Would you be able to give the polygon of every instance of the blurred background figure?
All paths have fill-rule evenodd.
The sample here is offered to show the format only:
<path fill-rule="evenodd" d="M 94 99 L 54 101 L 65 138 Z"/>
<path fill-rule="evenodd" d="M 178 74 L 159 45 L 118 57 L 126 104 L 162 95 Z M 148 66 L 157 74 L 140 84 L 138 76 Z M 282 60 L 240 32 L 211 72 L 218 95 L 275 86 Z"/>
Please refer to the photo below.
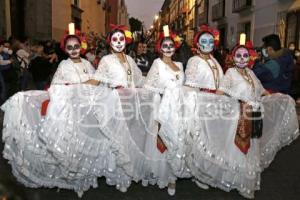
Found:
<path fill-rule="evenodd" d="M 262 61 L 257 62 L 254 67 L 253 70 L 255 74 L 261 82 L 265 89 L 272 93 L 279 92 L 285 94 L 291 94 L 291 87 L 293 75 L 294 65 L 293 57 L 290 50 L 282 48 L 279 36 L 275 34 L 264 36 L 263 41 L 264 45 L 262 49 L 262 53 L 263 57 Z"/>
<path fill-rule="evenodd" d="M 40 45 L 36 45 L 34 50 L 35 56 L 31 61 L 29 65 L 29 72 L 31 72 L 34 84 L 36 89 L 39 90 L 45 90 L 50 81 L 51 74 L 53 73 L 52 67 L 53 63 L 50 62 L 55 62 L 55 58 L 53 61 L 53 57 L 46 53 L 42 44 L 38 44 Z M 55 53 L 53 50 L 52 55 L 55 55 Z"/>
<path fill-rule="evenodd" d="M 137 42 L 135 48 L 135 58 L 134 58 L 136 63 L 142 72 L 144 77 L 145 76 L 146 76 L 151 66 L 149 59 L 147 55 L 147 44 L 140 41 L 141 42 Z"/>

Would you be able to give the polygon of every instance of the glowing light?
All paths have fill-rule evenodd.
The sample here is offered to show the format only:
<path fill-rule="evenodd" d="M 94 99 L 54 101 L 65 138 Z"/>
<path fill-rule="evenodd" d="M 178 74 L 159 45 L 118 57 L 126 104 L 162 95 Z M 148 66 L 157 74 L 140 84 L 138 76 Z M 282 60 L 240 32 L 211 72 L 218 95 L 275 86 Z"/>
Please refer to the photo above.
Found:
<path fill-rule="evenodd" d="M 69 35 L 75 35 L 75 24 L 73 23 L 69 23 Z"/>
<path fill-rule="evenodd" d="M 167 25 L 163 26 L 164 37 L 169 37 L 170 35 L 169 31 L 169 27 L 170 26 Z"/>
<path fill-rule="evenodd" d="M 245 33 L 241 33 L 240 36 L 240 40 L 239 44 L 241 45 L 245 45 L 246 43 L 246 34 Z"/>

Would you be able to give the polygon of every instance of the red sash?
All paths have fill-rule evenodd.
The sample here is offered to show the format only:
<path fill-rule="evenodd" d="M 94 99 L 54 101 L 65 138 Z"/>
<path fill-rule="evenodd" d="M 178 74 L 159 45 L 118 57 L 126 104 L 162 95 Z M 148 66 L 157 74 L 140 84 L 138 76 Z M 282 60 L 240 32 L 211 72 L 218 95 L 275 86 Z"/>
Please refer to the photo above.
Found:
<path fill-rule="evenodd" d="M 202 92 L 211 93 L 215 94 L 217 90 L 213 90 L 209 89 L 200 88 L 201 93 Z"/>

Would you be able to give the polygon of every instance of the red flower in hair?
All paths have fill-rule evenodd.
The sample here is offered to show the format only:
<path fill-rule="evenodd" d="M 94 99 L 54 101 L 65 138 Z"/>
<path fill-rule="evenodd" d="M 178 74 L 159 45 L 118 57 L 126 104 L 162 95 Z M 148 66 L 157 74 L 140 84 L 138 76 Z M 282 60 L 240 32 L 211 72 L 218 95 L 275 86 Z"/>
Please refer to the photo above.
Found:
<path fill-rule="evenodd" d="M 169 36 L 174 42 L 175 49 L 178 49 L 180 47 L 181 43 L 181 38 L 177 35 L 171 31 L 170 32 L 170 36 Z M 161 32 L 159 36 L 158 40 L 156 44 L 156 47 L 155 48 L 158 53 L 159 53 L 161 48 L 161 44 L 163 40 L 165 37 L 163 32 Z"/>
<path fill-rule="evenodd" d="M 123 32 L 124 32 L 126 43 L 127 44 L 128 44 L 132 43 L 133 39 L 132 33 L 129 31 L 128 27 L 124 25 L 120 25 L 110 24 L 111 29 L 111 33 L 107 36 L 107 40 L 106 40 L 109 45 L 111 41 L 111 34 L 113 31 L 120 30 Z"/>
<path fill-rule="evenodd" d="M 60 48 L 64 51 L 65 51 L 65 47 L 66 39 L 70 37 L 71 36 L 75 37 L 80 41 L 81 45 L 81 49 L 80 53 L 83 54 L 85 53 L 88 46 L 87 45 L 87 40 L 85 34 L 81 33 L 80 31 L 76 29 L 75 31 L 75 35 L 69 35 L 69 30 L 67 30 L 66 29 L 65 34 L 63 38 L 60 43 Z"/>
<path fill-rule="evenodd" d="M 210 33 L 214 38 L 214 42 L 215 46 L 218 46 L 220 41 L 220 34 L 218 30 L 214 28 L 210 27 L 207 25 L 201 25 L 199 29 L 200 30 L 195 36 L 193 42 L 194 47 L 197 47 L 197 44 L 200 36 L 205 33 Z"/>
<path fill-rule="evenodd" d="M 238 43 L 233 49 L 231 53 L 231 59 L 233 62 L 233 58 L 235 54 L 236 50 L 242 47 L 246 48 L 248 50 L 250 57 L 250 59 L 248 65 L 248 66 L 251 70 L 254 64 L 255 64 L 255 60 L 256 60 L 258 56 L 256 51 L 254 50 L 253 43 L 250 41 L 248 41 L 244 44 L 246 45 L 241 45 Z"/>

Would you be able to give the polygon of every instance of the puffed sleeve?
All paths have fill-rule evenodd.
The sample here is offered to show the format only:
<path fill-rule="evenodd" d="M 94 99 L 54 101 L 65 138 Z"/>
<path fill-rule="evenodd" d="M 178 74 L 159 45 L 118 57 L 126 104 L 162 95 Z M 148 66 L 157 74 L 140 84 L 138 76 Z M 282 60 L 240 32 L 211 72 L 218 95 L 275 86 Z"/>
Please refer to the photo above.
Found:
<path fill-rule="evenodd" d="M 257 89 L 256 87 L 256 90 L 258 95 L 261 96 L 265 93 L 263 92 L 267 92 L 266 91 L 261 82 L 257 77 L 253 71 L 251 70 L 249 70 L 251 74 L 251 75 L 255 80 Z"/>
<path fill-rule="evenodd" d="M 160 83 L 159 76 L 159 66 L 157 61 L 154 61 L 151 67 L 149 72 L 148 73 L 145 81 L 144 88 L 148 89 L 155 92 L 160 93 L 162 94 L 164 91 L 164 89 Z"/>
<path fill-rule="evenodd" d="M 198 71 L 198 69 L 199 61 L 193 57 L 188 60 L 188 61 L 185 73 L 186 77 L 186 80 L 185 85 L 192 87 L 201 87 L 198 82 L 199 82 Z"/>
<path fill-rule="evenodd" d="M 94 74 L 96 70 L 95 69 L 91 63 L 90 62 L 86 60 L 86 64 L 88 67 L 87 66 L 88 74 Z"/>
<path fill-rule="evenodd" d="M 143 87 L 145 80 L 144 76 L 143 78 L 142 72 L 138 66 L 137 65 L 135 61 L 129 56 L 127 56 L 128 59 L 131 66 L 133 70 L 133 79 L 135 87 L 141 87 L 139 88 Z"/>
<path fill-rule="evenodd" d="M 98 67 L 93 76 L 93 79 L 101 82 L 108 83 L 109 83 L 109 66 L 106 61 L 106 59 L 104 56 L 100 61 L 98 65 Z"/>
<path fill-rule="evenodd" d="M 232 70 L 234 69 L 228 69 L 226 72 L 226 73 L 221 80 L 219 88 L 219 90 L 225 92 L 225 93 L 230 95 L 230 92 L 233 85 L 232 86 L 233 82 L 233 77 Z"/>
<path fill-rule="evenodd" d="M 67 61 L 63 60 L 64 61 L 61 61 L 54 75 L 52 80 L 51 85 L 60 84 L 66 84 L 67 82 L 67 80 L 66 73 L 64 73 L 64 69 L 67 64 Z"/>

